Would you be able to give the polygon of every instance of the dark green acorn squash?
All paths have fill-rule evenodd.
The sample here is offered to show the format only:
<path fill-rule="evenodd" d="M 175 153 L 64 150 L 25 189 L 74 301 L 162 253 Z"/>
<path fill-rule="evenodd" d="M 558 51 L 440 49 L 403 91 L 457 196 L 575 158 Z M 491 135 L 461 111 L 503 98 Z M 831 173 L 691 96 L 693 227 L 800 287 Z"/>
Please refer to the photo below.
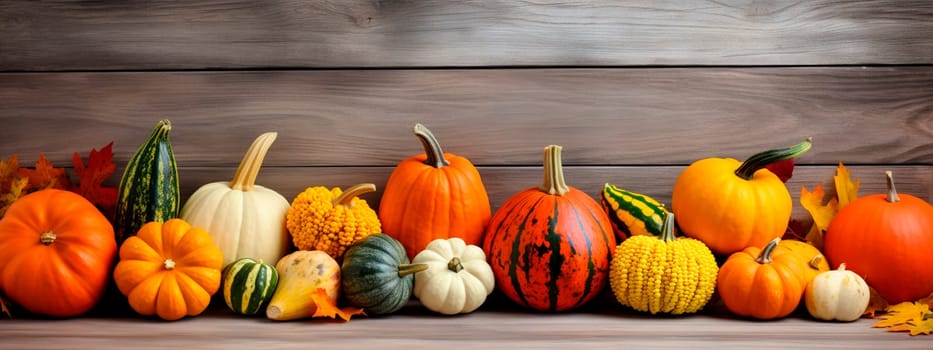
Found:
<path fill-rule="evenodd" d="M 407 254 L 400 242 L 385 234 L 380 233 L 365 237 L 351 245 L 344 254 L 341 269 L 342 292 L 348 304 L 362 308 L 369 315 L 379 315 L 392 313 L 402 308 L 411 298 L 412 293 L 414 273 L 425 270 L 428 265 L 418 264 L 411 264 Z"/>

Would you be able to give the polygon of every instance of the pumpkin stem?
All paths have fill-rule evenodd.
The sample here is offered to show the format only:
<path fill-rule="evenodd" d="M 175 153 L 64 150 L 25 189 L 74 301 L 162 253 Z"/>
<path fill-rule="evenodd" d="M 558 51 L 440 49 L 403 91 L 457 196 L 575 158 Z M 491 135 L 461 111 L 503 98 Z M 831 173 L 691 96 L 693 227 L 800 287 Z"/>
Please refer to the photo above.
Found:
<path fill-rule="evenodd" d="M 888 191 L 887 196 L 887 202 L 894 203 L 900 201 L 899 197 L 895 188 L 893 177 L 893 171 L 885 171 Z"/>
<path fill-rule="evenodd" d="M 347 208 L 352 208 L 352 200 L 357 197 L 363 194 L 376 191 L 376 187 L 375 184 L 369 183 L 364 183 L 355 185 L 347 189 L 332 201 L 333 206 L 341 205 Z"/>
<path fill-rule="evenodd" d="M 808 266 L 813 269 L 818 270 L 819 270 L 819 263 L 823 261 L 826 258 L 821 254 L 817 254 L 808 261 Z M 844 268 L 844 263 L 842 265 Z"/>
<path fill-rule="evenodd" d="M 453 257 L 448 263 L 448 269 L 456 273 L 457 273 L 464 269 L 460 259 L 457 257 Z"/>
<path fill-rule="evenodd" d="M 438 142 L 430 130 L 421 124 L 420 123 L 416 123 L 413 128 L 413 133 L 417 136 L 425 151 L 427 158 L 424 162 L 426 164 L 438 168 L 451 164 L 444 158 L 444 153 Z"/>
<path fill-rule="evenodd" d="M 164 269 L 168 270 L 172 270 L 174 269 L 176 264 L 175 263 L 171 258 L 168 258 L 164 260 Z"/>
<path fill-rule="evenodd" d="M 538 188 L 542 191 L 552 195 L 561 196 L 569 192 L 569 188 L 565 181 L 562 167 L 561 154 L 562 147 L 558 145 L 550 145 L 544 148 L 544 183 Z"/>
<path fill-rule="evenodd" d="M 403 277 L 408 275 L 417 273 L 428 269 L 428 264 L 400 264 L 398 267 L 398 276 Z"/>
<path fill-rule="evenodd" d="M 753 155 L 743 162 L 739 168 L 735 170 L 735 175 L 745 180 L 750 180 L 757 171 L 771 164 L 798 157 L 808 151 L 812 145 L 812 137 L 808 137 L 806 140 L 793 146 L 786 148 L 770 150 L 758 153 Z"/>
<path fill-rule="evenodd" d="M 244 156 L 237 169 L 233 179 L 229 186 L 233 189 L 243 191 L 249 191 L 253 190 L 255 182 L 264 159 L 269 149 L 277 136 L 277 132 L 267 132 L 257 137 L 251 145 Z"/>
<path fill-rule="evenodd" d="M 778 237 L 768 243 L 762 250 L 759 256 L 756 260 L 759 264 L 767 264 L 772 262 L 771 255 L 774 250 L 778 245 L 781 239 Z"/>
<path fill-rule="evenodd" d="M 39 239 L 42 244 L 47 246 L 52 244 L 55 240 L 58 237 L 51 231 L 47 231 L 39 235 Z"/>
<path fill-rule="evenodd" d="M 670 242 L 676 240 L 675 233 L 675 221 L 674 214 L 669 212 L 665 216 L 661 229 L 661 234 L 660 239 L 664 242 Z"/>
<path fill-rule="evenodd" d="M 837 269 L 837 271 L 845 271 L 846 269 L 846 265 L 845 263 L 841 263 Z"/>

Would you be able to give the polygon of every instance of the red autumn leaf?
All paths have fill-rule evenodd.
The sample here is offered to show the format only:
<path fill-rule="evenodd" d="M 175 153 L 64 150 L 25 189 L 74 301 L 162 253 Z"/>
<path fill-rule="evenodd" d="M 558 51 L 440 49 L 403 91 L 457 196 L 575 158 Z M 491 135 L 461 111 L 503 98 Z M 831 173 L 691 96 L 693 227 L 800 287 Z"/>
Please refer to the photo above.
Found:
<path fill-rule="evenodd" d="M 34 169 L 24 168 L 19 168 L 17 175 L 22 178 L 29 178 L 26 188 L 27 191 L 37 190 L 50 188 L 65 189 L 71 185 L 67 177 L 63 168 L 55 168 L 51 162 L 41 153 Z"/>
<path fill-rule="evenodd" d="M 766 168 L 771 171 L 780 178 L 781 181 L 786 183 L 793 175 L 794 167 L 794 157 L 783 161 L 781 161 L 767 165 Z"/>
<path fill-rule="evenodd" d="M 114 187 L 103 187 L 102 184 L 112 175 L 116 168 L 116 164 L 112 162 L 113 156 L 112 147 L 113 141 L 99 151 L 92 149 L 88 157 L 87 165 L 85 165 L 83 159 L 76 151 L 73 156 L 73 163 L 75 171 L 79 178 L 79 185 L 71 190 L 81 195 L 107 212 L 116 205 L 118 190 Z"/>
<path fill-rule="evenodd" d="M 311 297 L 316 307 L 316 309 L 312 317 L 324 317 L 335 318 L 338 316 L 345 321 L 349 321 L 353 315 L 365 315 L 362 309 L 358 308 L 348 307 L 341 309 L 337 307 L 336 300 L 330 298 L 328 295 L 326 290 L 322 288 L 318 288 L 315 293 L 312 293 Z"/>

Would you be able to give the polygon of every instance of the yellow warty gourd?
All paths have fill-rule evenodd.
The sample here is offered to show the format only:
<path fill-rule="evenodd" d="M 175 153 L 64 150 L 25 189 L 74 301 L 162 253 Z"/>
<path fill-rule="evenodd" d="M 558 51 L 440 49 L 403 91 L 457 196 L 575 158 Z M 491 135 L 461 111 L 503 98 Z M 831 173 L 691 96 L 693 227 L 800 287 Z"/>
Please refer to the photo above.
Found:
<path fill-rule="evenodd" d="M 364 193 L 375 191 L 375 184 L 360 184 L 343 191 L 339 188 L 328 189 L 322 186 L 310 187 L 294 198 L 286 217 L 286 225 L 296 247 L 301 250 L 321 250 L 337 260 L 341 259 L 347 247 L 358 240 L 370 235 L 381 232 L 381 224 L 375 211 L 371 209 L 366 201 L 356 197 Z"/>
<path fill-rule="evenodd" d="M 714 257 L 709 248 L 700 241 L 684 237 L 674 238 L 674 216 L 669 212 L 665 218 L 661 236 L 634 236 L 627 239 L 617 246 L 609 271 L 611 289 L 619 302 L 636 310 L 655 314 L 660 312 L 674 314 L 695 313 L 705 306 L 715 290 L 718 268 Z"/>

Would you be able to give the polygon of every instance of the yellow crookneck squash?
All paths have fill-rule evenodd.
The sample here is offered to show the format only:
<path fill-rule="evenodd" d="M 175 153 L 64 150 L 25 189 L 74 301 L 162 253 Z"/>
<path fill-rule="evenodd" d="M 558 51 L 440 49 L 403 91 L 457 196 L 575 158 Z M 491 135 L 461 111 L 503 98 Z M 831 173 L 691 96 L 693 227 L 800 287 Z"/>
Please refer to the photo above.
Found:
<path fill-rule="evenodd" d="M 205 184 L 192 194 L 182 209 L 180 217 L 194 226 L 203 228 L 208 232 L 223 254 L 225 266 L 240 258 L 246 257 L 271 262 L 278 261 L 291 247 L 285 227 L 285 216 L 289 207 L 289 201 L 274 190 L 254 184 L 266 154 L 277 136 L 276 132 L 268 132 L 261 135 L 254 140 L 240 164 L 232 181 L 222 181 Z"/>
<path fill-rule="evenodd" d="M 214 244 L 207 232 L 200 228 L 193 227 L 182 219 L 172 219 L 164 223 L 151 222 L 144 225 L 135 236 L 128 238 L 121 246 L 119 252 L 120 259 L 114 271 L 114 279 L 120 292 L 127 296 L 130 306 L 141 315 L 156 315 L 165 320 L 176 320 L 188 316 L 198 315 L 206 309 L 213 295 L 217 292 L 220 286 L 223 257 L 221 252 Z"/>
<path fill-rule="evenodd" d="M 707 158 L 694 162 L 681 173 L 675 183 L 672 195 L 672 211 L 676 213 L 679 226 L 685 235 L 701 240 L 715 253 L 723 255 L 732 254 L 750 246 L 763 246 L 771 240 L 783 235 L 790 218 L 792 207 L 791 197 L 784 183 L 773 173 L 764 167 L 770 164 L 800 156 L 811 148 L 811 139 L 787 148 L 765 151 L 752 156 L 742 163 L 732 158 Z"/>

